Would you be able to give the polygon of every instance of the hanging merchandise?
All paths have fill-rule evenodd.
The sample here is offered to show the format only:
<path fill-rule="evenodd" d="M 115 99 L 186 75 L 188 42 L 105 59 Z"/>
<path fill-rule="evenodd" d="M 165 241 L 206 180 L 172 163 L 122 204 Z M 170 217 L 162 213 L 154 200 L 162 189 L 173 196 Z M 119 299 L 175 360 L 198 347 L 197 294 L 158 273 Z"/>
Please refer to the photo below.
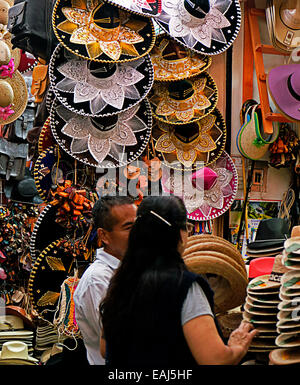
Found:
<path fill-rule="evenodd" d="M 217 55 L 222 53 L 228 49 L 233 43 L 239 32 L 241 24 L 241 8 L 238 0 L 214 0 L 212 1 L 208 0 L 200 2 L 196 0 L 162 0 L 162 12 L 155 20 L 168 34 L 180 43 L 197 52 L 207 55 Z"/>
<path fill-rule="evenodd" d="M 148 17 L 157 17 L 161 12 L 161 0 L 127 0 L 126 3 L 124 1 L 120 0 L 105 0 L 105 2 L 107 2 L 111 4 L 116 5 L 122 9 L 128 10 L 128 11 Z"/>

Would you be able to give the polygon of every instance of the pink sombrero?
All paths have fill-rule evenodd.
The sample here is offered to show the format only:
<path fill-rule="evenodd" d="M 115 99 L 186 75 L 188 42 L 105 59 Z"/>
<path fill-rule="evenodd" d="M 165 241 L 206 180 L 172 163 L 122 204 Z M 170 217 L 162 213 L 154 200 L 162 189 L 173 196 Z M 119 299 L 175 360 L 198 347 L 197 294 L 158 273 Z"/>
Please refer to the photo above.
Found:
<path fill-rule="evenodd" d="M 195 172 L 172 170 L 162 165 L 162 186 L 163 192 L 181 196 L 185 203 L 187 210 L 187 215 L 189 219 L 200 221 L 205 221 L 217 218 L 226 212 L 232 204 L 237 193 L 238 179 L 237 171 L 233 162 L 229 155 L 224 151 L 218 160 L 207 167 L 203 167 Z"/>

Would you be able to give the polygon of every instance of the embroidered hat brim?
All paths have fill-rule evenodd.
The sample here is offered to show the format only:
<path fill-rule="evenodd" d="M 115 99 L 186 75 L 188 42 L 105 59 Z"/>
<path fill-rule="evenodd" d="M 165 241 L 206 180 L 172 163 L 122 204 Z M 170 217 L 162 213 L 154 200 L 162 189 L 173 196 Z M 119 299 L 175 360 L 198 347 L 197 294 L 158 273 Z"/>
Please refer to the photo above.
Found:
<path fill-rule="evenodd" d="M 144 0 L 140 1 L 132 0 L 126 0 L 126 2 L 122 0 L 104 0 L 104 1 L 127 11 L 147 17 L 157 17 L 161 12 L 161 0 Z"/>
<path fill-rule="evenodd" d="M 156 22 L 172 37 L 182 44 L 197 52 L 207 55 L 216 55 L 224 52 L 233 44 L 239 32 L 241 25 L 241 8 L 238 0 L 222 0 L 210 1 L 210 10 L 203 19 L 190 15 L 184 6 L 184 0 L 162 0 L 162 10 L 161 15 L 156 18 Z"/>
<path fill-rule="evenodd" d="M 56 144 L 54 137 L 53 137 L 50 125 L 50 115 L 46 120 L 40 132 L 38 142 L 38 153 L 40 154 L 48 148 Z"/>
<path fill-rule="evenodd" d="M 51 58 L 49 66 L 49 75 L 51 87 L 59 101 L 70 110 L 81 115 L 90 116 L 108 116 L 120 113 L 129 109 L 137 104 L 146 97 L 152 86 L 154 77 L 152 63 L 148 54 L 134 61 L 126 63 L 115 63 L 114 72 L 104 77 L 107 63 L 97 63 L 96 70 L 98 73 L 103 74 L 101 78 L 94 76 L 92 72 L 88 67 L 89 61 L 82 59 L 71 54 L 66 54 L 63 46 L 59 44 L 54 51 Z"/>
<path fill-rule="evenodd" d="M 124 11 L 113 5 L 105 3 L 101 0 L 95 1 L 80 0 L 79 2 L 74 0 L 57 0 L 54 7 L 52 17 L 52 23 L 55 34 L 58 40 L 70 51 L 76 55 L 85 59 L 102 62 L 123 62 L 135 60 L 149 53 L 153 47 L 155 40 L 155 32 L 153 23 L 151 18 L 138 15 Z M 107 11 L 108 17 L 101 15 L 104 7 Z M 100 14 L 102 19 L 98 20 Z M 118 25 L 113 24 L 115 21 Z"/>
<path fill-rule="evenodd" d="M 152 124 L 152 118 L 150 106 L 148 101 L 145 98 L 142 102 L 128 110 L 113 117 L 112 123 L 109 118 L 103 118 L 103 124 L 106 126 L 99 129 L 95 127 L 90 117 L 82 116 L 68 110 L 62 105 L 57 102 L 53 103 L 51 114 L 51 128 L 54 137 L 59 144 L 69 155 L 83 163 L 90 166 L 102 168 L 114 168 L 124 166 L 134 161 L 143 153 L 150 139 Z"/>

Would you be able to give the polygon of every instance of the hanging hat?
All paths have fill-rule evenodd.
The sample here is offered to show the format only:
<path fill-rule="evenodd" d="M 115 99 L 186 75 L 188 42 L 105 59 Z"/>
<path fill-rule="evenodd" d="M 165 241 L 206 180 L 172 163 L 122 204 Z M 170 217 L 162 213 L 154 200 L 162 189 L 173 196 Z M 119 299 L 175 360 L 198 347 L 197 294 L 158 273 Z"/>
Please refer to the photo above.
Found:
<path fill-rule="evenodd" d="M 256 233 L 255 241 L 248 244 L 248 249 L 255 249 L 255 250 L 273 247 L 279 247 L 284 244 L 285 240 L 289 237 L 289 225 L 287 220 L 282 218 L 271 218 L 269 219 L 262 219 L 259 223 Z"/>
<path fill-rule="evenodd" d="M 207 252 L 196 252 L 193 257 L 184 258 L 184 262 L 189 270 L 197 274 L 208 274 L 207 279 L 214 293 L 215 309 L 216 313 L 222 313 L 241 305 L 244 303 L 246 294 L 247 281 L 242 273 L 233 266 L 231 262 L 219 258 L 214 256 L 208 256 L 204 254 Z"/>
<path fill-rule="evenodd" d="M 104 1 L 116 6 L 120 8 L 131 12 L 137 14 L 148 17 L 157 17 L 161 12 L 161 0 L 126 0 L 126 2 L 122 0 L 104 0 Z"/>
<path fill-rule="evenodd" d="M 153 23 L 151 18 L 145 17 L 127 12 L 116 7 L 101 0 L 69 0 L 65 1 L 57 0 L 54 6 L 52 19 L 54 32 L 58 40 L 71 52 L 85 59 L 93 60 L 103 62 L 122 62 L 135 60 L 149 53 L 153 46 L 155 41 L 155 33 Z"/>
<path fill-rule="evenodd" d="M 75 267 L 79 267 L 85 260 L 85 249 L 74 249 L 72 241 L 64 238 L 60 238 L 46 247 L 38 257 L 31 271 L 29 279 L 28 290 L 33 308 L 41 318 L 52 323 L 55 316 L 55 311 L 59 304 L 59 299 L 61 291 L 61 286 L 65 279 L 72 275 Z"/>
<path fill-rule="evenodd" d="M 13 48 L 13 44 L 11 42 L 11 35 L 12 34 L 8 33 L 1 39 L 0 40 L 0 74 L 6 69 L 1 66 L 7 66 L 6 68 L 9 72 L 13 72 L 15 70 L 19 70 L 21 58 L 21 49 L 17 48 Z"/>
<path fill-rule="evenodd" d="M 200 119 L 211 113 L 215 109 L 218 99 L 218 91 L 214 80 L 208 73 L 204 72 L 197 76 L 187 79 L 169 82 L 155 82 L 149 94 L 149 100 L 151 104 L 153 114 L 157 119 L 170 124 L 180 124 L 191 123 Z"/>
<path fill-rule="evenodd" d="M 270 364 L 275 365 L 290 365 L 299 364 L 300 362 L 300 352 L 299 348 L 280 348 L 282 349 L 277 348 L 277 349 L 272 350 L 269 355 Z"/>
<path fill-rule="evenodd" d="M 157 36 L 155 44 L 151 52 L 151 59 L 154 70 L 154 81 L 172 81 L 186 79 L 198 75 L 202 72 L 207 70 L 210 67 L 212 60 L 210 56 L 202 55 L 195 52 L 180 44 L 171 38 L 166 34 L 162 34 Z"/>
<path fill-rule="evenodd" d="M 270 0 L 267 2 L 266 15 L 267 25 L 270 39 L 274 47 L 279 50 L 285 52 L 290 52 L 299 45 L 300 33 L 300 26 L 299 15 L 300 9 L 298 1 L 288 0 Z"/>
<path fill-rule="evenodd" d="M 54 137 L 59 144 L 67 153 L 85 164 L 96 167 L 109 168 L 120 167 L 132 162 L 142 154 L 146 147 L 150 138 L 152 123 L 152 119 L 150 107 L 146 99 L 139 104 L 126 111 L 119 114 L 106 117 L 89 117 L 76 114 L 57 102 L 53 103 L 51 114 L 51 126 Z"/>
<path fill-rule="evenodd" d="M 1 350 L 0 355 L 0 365 L 23 365 L 38 364 L 39 360 L 29 355 L 28 350 L 27 344 L 21 341 L 10 341 L 4 343 Z"/>
<path fill-rule="evenodd" d="M 233 202 L 237 192 L 238 176 L 234 163 L 228 154 L 224 151 L 220 158 L 208 167 L 204 167 L 193 173 L 191 172 L 172 170 L 162 166 L 162 187 L 164 192 L 180 196 L 183 198 L 187 209 L 187 215 L 189 219 L 200 221 L 205 221 L 214 219 L 225 213 L 229 209 Z"/>
<path fill-rule="evenodd" d="M 21 51 L 20 58 L 20 63 L 18 67 L 18 69 L 21 73 L 25 73 L 33 70 L 34 67 L 38 64 L 38 60 L 30 53 L 23 50 L 19 50 Z"/>
<path fill-rule="evenodd" d="M 226 139 L 226 124 L 219 110 L 216 107 L 212 113 L 195 122 L 181 125 L 174 125 L 157 121 L 152 130 L 152 134 L 155 144 L 155 152 L 160 155 L 164 165 L 176 169 L 182 169 L 187 170 L 192 168 L 196 169 L 200 167 L 207 166 L 216 161 L 222 154 L 225 147 Z"/>
<path fill-rule="evenodd" d="M 50 204 L 48 204 L 43 210 L 37 219 L 33 228 L 30 239 L 30 251 L 31 257 L 34 263 L 39 254 L 51 243 L 66 235 L 66 229 L 62 226 L 56 221 L 57 207 Z"/>
<path fill-rule="evenodd" d="M 48 149 L 50 147 L 55 145 L 56 143 L 51 130 L 50 121 L 50 115 L 46 120 L 41 129 L 40 132 L 38 140 L 38 154 L 40 154 L 44 151 Z"/>
<path fill-rule="evenodd" d="M 82 115 L 93 116 L 108 116 L 125 111 L 139 103 L 145 97 L 152 87 L 153 81 L 153 69 L 149 54 L 132 62 L 124 63 L 101 63 L 84 60 L 69 53 L 64 55 L 64 50 L 62 45 L 58 45 L 53 54 L 50 62 L 49 71 L 50 82 L 55 94 L 61 103 L 72 111 Z"/>
<path fill-rule="evenodd" d="M 284 115 L 289 119 L 296 121 L 300 120 L 300 112 L 299 108 L 300 100 L 300 84 L 299 80 L 300 68 L 299 64 L 287 64 L 278 66 L 270 70 L 267 77 L 267 83 L 269 91 L 273 101 L 277 107 L 281 112 Z"/>
<path fill-rule="evenodd" d="M 222 53 L 232 45 L 239 32 L 241 24 L 241 8 L 238 0 L 229 1 L 217 0 L 162 0 L 162 12 L 155 20 L 165 31 L 182 44 L 200 53 L 208 55 L 214 55 Z"/>

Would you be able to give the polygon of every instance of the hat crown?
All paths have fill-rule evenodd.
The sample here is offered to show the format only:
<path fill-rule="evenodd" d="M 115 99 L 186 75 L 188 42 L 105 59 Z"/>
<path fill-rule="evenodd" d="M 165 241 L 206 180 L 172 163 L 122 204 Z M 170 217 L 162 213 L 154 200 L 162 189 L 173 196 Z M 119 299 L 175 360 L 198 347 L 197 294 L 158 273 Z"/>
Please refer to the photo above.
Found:
<path fill-rule="evenodd" d="M 189 98 L 193 95 L 194 91 L 193 87 L 191 83 L 185 80 L 180 80 L 178 81 L 170 84 L 168 89 L 169 95 L 172 99 L 177 100 L 184 100 Z"/>
<path fill-rule="evenodd" d="M 280 218 L 272 218 L 270 219 L 264 219 L 260 221 L 257 231 L 255 241 L 260 240 L 267 240 L 276 239 L 281 240 L 286 239 L 289 233 L 289 228 L 288 221 L 284 219 Z"/>
<path fill-rule="evenodd" d="M 28 348 L 26 343 L 19 341 L 8 341 L 10 342 L 5 342 L 2 347 L 1 358 L 2 359 L 10 359 L 14 358 L 23 359 L 28 359 Z"/>
<path fill-rule="evenodd" d="M 199 18 L 204 18 L 209 11 L 210 9 L 210 1 L 208 0 L 184 0 L 184 6 L 187 11 L 193 16 Z"/>
<path fill-rule="evenodd" d="M 118 116 L 116 115 L 111 115 L 113 116 L 105 117 L 92 117 L 90 120 L 92 125 L 95 130 L 95 132 L 93 129 L 93 133 L 97 136 L 99 136 L 96 134 L 109 133 L 107 132 L 112 133 L 111 132 L 115 127 L 118 121 Z M 102 138 L 102 136 L 99 137 Z"/>
<path fill-rule="evenodd" d="M 195 187 L 199 186 L 206 191 L 211 189 L 214 185 L 215 184 L 218 177 L 217 173 L 215 171 L 208 167 L 203 167 L 202 169 L 198 170 L 193 174 L 192 178 L 192 182 L 194 186 Z"/>
<path fill-rule="evenodd" d="M 27 178 L 20 181 L 17 186 L 17 189 L 20 195 L 24 198 L 30 198 L 34 197 L 37 193 L 37 191 L 34 179 L 30 178 Z"/>
<path fill-rule="evenodd" d="M 280 16 L 283 23 L 289 28 L 298 30 L 299 28 L 300 30 L 300 4 L 298 0 L 288 0 L 284 2 L 283 1 L 280 7 Z"/>
<path fill-rule="evenodd" d="M 290 74 L 287 80 L 287 85 L 290 92 L 294 98 L 300 101 L 300 78 L 299 73 L 295 72 L 294 72 Z"/>
<path fill-rule="evenodd" d="M 0 65 L 7 65 L 9 62 L 11 58 L 11 52 L 8 46 L 5 42 L 6 41 L 0 40 Z"/>
<path fill-rule="evenodd" d="M 97 78 L 104 79 L 111 77 L 116 71 L 117 67 L 116 63 L 101 63 L 93 61 L 88 62 L 88 68 L 90 71 L 91 75 Z"/>
<path fill-rule="evenodd" d="M 98 27 L 106 29 L 112 29 L 116 28 L 120 26 L 120 16 L 119 11 L 117 7 L 114 7 L 108 4 L 104 4 L 102 3 L 97 6 L 92 13 L 92 19 L 93 21 Z"/>
<path fill-rule="evenodd" d="M 191 123 L 184 125 L 177 125 L 179 126 L 174 129 L 174 135 L 182 142 L 187 143 L 187 144 L 192 142 L 199 137 L 199 126 L 196 121 L 195 123 Z"/>
<path fill-rule="evenodd" d="M 14 97 L 14 92 L 12 87 L 6 80 L 0 79 L 0 107 L 8 107 L 9 105 L 13 103 Z"/>

